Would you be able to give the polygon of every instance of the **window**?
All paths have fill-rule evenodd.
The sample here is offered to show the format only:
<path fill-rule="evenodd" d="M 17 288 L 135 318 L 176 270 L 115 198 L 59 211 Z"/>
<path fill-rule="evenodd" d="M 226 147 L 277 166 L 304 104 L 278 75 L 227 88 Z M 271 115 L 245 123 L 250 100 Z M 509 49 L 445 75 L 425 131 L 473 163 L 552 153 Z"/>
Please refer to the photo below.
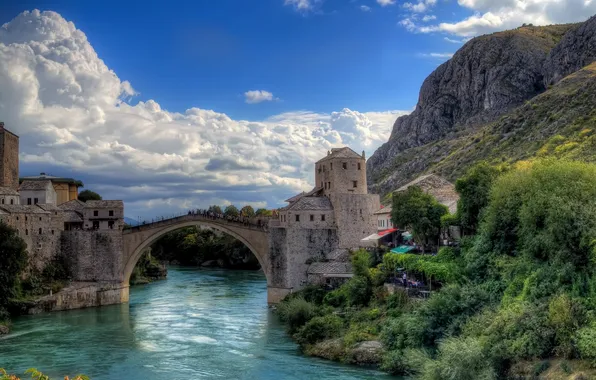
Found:
<path fill-rule="evenodd" d="M 328 182 L 328 189 L 331 189 L 331 182 Z"/>
<path fill-rule="evenodd" d="M 34 204 L 38 204 L 38 198 L 34 198 Z"/>
<path fill-rule="evenodd" d="M 54 230 L 51 230 L 51 234 L 54 235 Z"/>
<path fill-rule="evenodd" d="M 311 214 L 310 217 L 310 221 L 314 221 L 314 215 Z"/>
<path fill-rule="evenodd" d="M 114 216 L 114 211 L 112 210 L 109 211 L 109 216 Z"/>
<path fill-rule="evenodd" d="M 357 169 L 360 170 L 361 170 L 361 163 L 358 163 L 357 165 Z"/>
<path fill-rule="evenodd" d="M 43 218 L 39 217 L 39 221 L 43 220 L 41 219 Z"/>
<path fill-rule="evenodd" d="M 1 204 L 5 204 L 5 200 L 4 198 L 1 200 Z"/>
<path fill-rule="evenodd" d="M 362 209 L 360 209 L 359 212 L 360 215 L 362 215 Z"/>
<path fill-rule="evenodd" d="M 321 216 L 321 221 L 325 221 L 325 218 L 326 216 L 327 215 L 323 214 Z"/>
<path fill-rule="evenodd" d="M 25 235 L 28 235 L 28 229 L 25 230 Z"/>
<path fill-rule="evenodd" d="M 41 236 L 42 232 L 42 228 L 39 228 L 39 233 Z"/>
<path fill-rule="evenodd" d="M 111 229 L 113 229 L 114 225 L 114 221 L 108 221 L 108 227 Z"/>
<path fill-rule="evenodd" d="M 32 199 L 30 198 L 27 199 L 27 204 L 30 205 L 32 204 Z"/>
<path fill-rule="evenodd" d="M 295 216 L 295 221 L 298 222 L 300 221 L 300 215 L 298 214 L 296 215 Z"/>
<path fill-rule="evenodd" d="M 25 221 L 29 220 L 28 219 L 27 215 L 26 217 L 25 215 Z"/>
<path fill-rule="evenodd" d="M 11 205 L 14 204 L 14 199 L 11 199 L 10 202 Z"/>
<path fill-rule="evenodd" d="M 327 189 L 327 182 L 325 182 L 324 185 L 324 189 Z"/>
<path fill-rule="evenodd" d="M 342 162 L 342 167 L 343 169 L 347 169 L 347 164 L 345 161 L 343 164 Z"/>
<path fill-rule="evenodd" d="M 95 229 L 99 229 L 99 221 L 93 221 L 93 228 Z"/>
<path fill-rule="evenodd" d="M 330 170 L 333 170 L 333 163 L 330 163 Z"/>
<path fill-rule="evenodd" d="M 358 181 L 352 181 L 353 183 L 353 188 L 357 188 L 358 186 Z"/>
<path fill-rule="evenodd" d="M 94 213 L 93 215 L 95 216 L 98 216 L 98 210 L 94 210 L 93 214 Z"/>
<path fill-rule="evenodd" d="M 16 218 L 17 222 L 19 219 L 18 215 Z"/>

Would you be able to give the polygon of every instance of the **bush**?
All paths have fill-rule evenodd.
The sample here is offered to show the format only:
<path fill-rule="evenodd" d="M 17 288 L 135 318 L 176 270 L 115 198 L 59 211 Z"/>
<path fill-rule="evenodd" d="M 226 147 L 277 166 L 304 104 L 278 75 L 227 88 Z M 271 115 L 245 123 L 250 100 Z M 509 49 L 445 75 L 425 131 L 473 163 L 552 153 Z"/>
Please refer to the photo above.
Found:
<path fill-rule="evenodd" d="M 354 274 L 357 276 L 361 276 L 366 277 L 369 275 L 369 269 L 371 265 L 372 260 L 370 255 L 365 249 L 360 249 L 352 254 L 351 260 Z"/>
<path fill-rule="evenodd" d="M 316 305 L 322 305 L 327 292 L 323 286 L 319 285 L 308 285 L 299 292 L 298 293 L 307 301 L 315 304 Z"/>
<path fill-rule="evenodd" d="M 579 329 L 576 334 L 576 343 L 577 349 L 582 359 L 590 360 L 594 364 L 596 364 L 596 324 L 592 323 L 590 326 Z"/>
<path fill-rule="evenodd" d="M 308 344 L 313 344 L 317 342 L 339 336 L 343 328 L 343 322 L 341 318 L 333 314 L 322 316 L 314 317 L 303 326 L 299 330 L 295 335 L 295 337 L 299 344 L 303 345 Z"/>
<path fill-rule="evenodd" d="M 368 322 L 370 323 L 351 323 L 346 333 L 343 338 L 344 346 L 347 347 L 351 347 L 360 342 L 366 341 L 375 340 L 378 332 L 376 324 Z"/>
<path fill-rule="evenodd" d="M 0 307 L 5 307 L 9 299 L 16 296 L 18 291 L 18 276 L 25 267 L 27 262 L 26 243 L 18 235 L 17 231 L 0 221 Z"/>
<path fill-rule="evenodd" d="M 336 307 L 341 307 L 345 306 L 347 302 L 347 298 L 345 292 L 340 288 L 335 290 L 334 290 L 326 294 L 323 300 L 323 304 L 331 306 Z"/>
<path fill-rule="evenodd" d="M 345 294 L 348 307 L 349 306 L 367 306 L 372 296 L 372 290 L 368 280 L 366 277 L 359 276 L 355 276 L 343 285 L 342 285 L 341 289 Z"/>
<path fill-rule="evenodd" d="M 486 355 L 479 340 L 474 338 L 450 338 L 440 343 L 438 355 L 435 360 L 429 359 L 424 365 L 420 378 L 423 380 L 493 380 L 497 379 L 497 374 L 493 367 L 492 359 Z"/>
<path fill-rule="evenodd" d="M 410 302 L 410 299 L 406 291 L 401 289 L 396 289 L 394 293 L 388 296 L 386 300 L 386 304 L 388 309 L 396 309 L 400 310 L 405 308 Z"/>
<path fill-rule="evenodd" d="M 278 307 L 277 311 L 281 320 L 287 323 L 289 332 L 293 334 L 298 331 L 299 328 L 303 326 L 309 321 L 317 315 L 317 310 L 315 305 L 307 301 L 303 298 L 293 298 L 289 300 L 281 302 Z"/>
<path fill-rule="evenodd" d="M 392 375 L 402 375 L 407 374 L 408 368 L 408 363 L 402 351 L 394 350 L 386 352 L 382 359 L 380 369 Z"/>

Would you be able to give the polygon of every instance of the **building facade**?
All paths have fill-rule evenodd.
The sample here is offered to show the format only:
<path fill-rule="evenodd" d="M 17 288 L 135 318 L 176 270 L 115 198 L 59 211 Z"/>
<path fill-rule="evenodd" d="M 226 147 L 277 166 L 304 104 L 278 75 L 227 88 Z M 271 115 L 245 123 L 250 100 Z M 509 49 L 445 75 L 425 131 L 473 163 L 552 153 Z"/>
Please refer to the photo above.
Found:
<path fill-rule="evenodd" d="M 270 223 L 270 263 L 278 269 L 277 273 L 285 273 L 278 279 L 274 278 L 272 282 L 276 287 L 286 289 L 287 293 L 301 288 L 312 278 L 331 278 L 333 273 L 322 273 L 327 268 L 334 268 L 340 277 L 349 278 L 349 274 L 343 273 L 349 266 L 344 265 L 349 258 L 343 256 L 341 260 L 330 256 L 335 252 L 356 249 L 361 246 L 361 239 L 377 231 L 377 221 L 374 212 L 380 208 L 380 199 L 378 195 L 368 194 L 367 190 L 365 156 L 357 153 L 347 147 L 330 150 L 325 157 L 315 163 L 315 187 L 308 193 L 304 192 L 286 200 L 287 206 L 279 210 L 276 223 Z M 336 264 L 324 265 L 315 263 L 330 262 Z M 310 271 L 310 265 L 315 265 Z M 337 268 L 343 268 L 338 273 Z"/>
<path fill-rule="evenodd" d="M 78 199 L 78 189 L 84 185 L 81 181 L 71 178 L 59 177 L 47 175 L 48 174 L 42 172 L 37 176 L 30 176 L 19 178 L 21 185 L 25 182 L 44 182 L 50 181 L 56 194 L 56 204 L 59 205 L 69 201 Z"/>

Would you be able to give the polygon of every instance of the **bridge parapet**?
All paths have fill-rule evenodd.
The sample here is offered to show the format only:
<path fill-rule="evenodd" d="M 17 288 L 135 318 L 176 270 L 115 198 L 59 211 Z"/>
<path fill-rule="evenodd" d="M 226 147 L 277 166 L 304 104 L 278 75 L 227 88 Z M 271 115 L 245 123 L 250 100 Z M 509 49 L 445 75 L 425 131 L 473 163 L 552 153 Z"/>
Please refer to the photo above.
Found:
<path fill-rule="evenodd" d="M 123 231 L 123 235 L 149 230 L 156 228 L 162 228 L 168 226 L 185 222 L 200 221 L 208 222 L 211 224 L 215 224 L 238 227 L 253 230 L 264 231 L 265 233 L 268 229 L 268 223 L 258 218 L 256 224 L 253 219 L 248 219 L 244 221 L 238 221 L 231 218 L 221 217 L 216 217 L 199 214 L 189 214 L 167 219 L 159 220 L 155 222 L 142 224 L 124 229 Z"/>

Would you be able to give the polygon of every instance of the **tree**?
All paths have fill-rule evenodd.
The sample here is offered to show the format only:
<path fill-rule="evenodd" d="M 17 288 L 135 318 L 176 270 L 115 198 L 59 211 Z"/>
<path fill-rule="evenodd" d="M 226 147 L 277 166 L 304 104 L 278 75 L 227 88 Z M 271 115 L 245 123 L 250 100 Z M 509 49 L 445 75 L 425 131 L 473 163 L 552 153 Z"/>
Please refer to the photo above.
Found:
<path fill-rule="evenodd" d="M 441 223 L 441 217 L 449 212 L 447 207 L 437 202 L 434 197 L 423 192 L 421 188 L 417 186 L 411 186 L 406 191 L 393 193 L 392 219 L 393 225 L 411 230 L 415 240 L 423 246 L 437 241 L 440 233 Z"/>
<path fill-rule="evenodd" d="M 85 190 L 78 194 L 78 200 L 83 201 L 81 202 L 86 202 L 90 200 L 102 200 L 102 197 L 98 194 L 90 190 Z"/>
<path fill-rule="evenodd" d="M 252 206 L 248 205 L 247 205 L 243 207 L 242 208 L 240 211 L 240 215 L 244 217 L 251 218 L 255 216 L 255 212 Z"/>
<path fill-rule="evenodd" d="M 256 216 L 264 217 L 268 217 L 272 216 L 273 212 L 264 208 L 260 208 L 256 210 Z"/>
<path fill-rule="evenodd" d="M 221 214 L 223 213 L 221 207 L 217 205 L 213 205 L 209 207 L 208 211 L 217 214 Z"/>
<path fill-rule="evenodd" d="M 490 189 L 495 180 L 503 170 L 497 167 L 491 166 L 485 162 L 482 162 L 469 169 L 465 175 L 456 181 L 455 187 L 460 196 L 460 200 L 458 201 L 456 217 L 460 224 L 465 234 L 472 235 L 476 233 L 481 217 L 482 210 L 488 205 Z"/>
<path fill-rule="evenodd" d="M 226 207 L 224 211 L 224 215 L 228 217 L 238 217 L 240 213 L 236 206 L 232 205 L 230 205 Z"/>
<path fill-rule="evenodd" d="M 17 231 L 0 221 L 0 315 L 2 309 L 7 303 L 9 299 L 15 296 L 16 289 L 18 282 L 20 272 L 25 268 L 27 261 L 26 243 L 18 235 Z"/>

